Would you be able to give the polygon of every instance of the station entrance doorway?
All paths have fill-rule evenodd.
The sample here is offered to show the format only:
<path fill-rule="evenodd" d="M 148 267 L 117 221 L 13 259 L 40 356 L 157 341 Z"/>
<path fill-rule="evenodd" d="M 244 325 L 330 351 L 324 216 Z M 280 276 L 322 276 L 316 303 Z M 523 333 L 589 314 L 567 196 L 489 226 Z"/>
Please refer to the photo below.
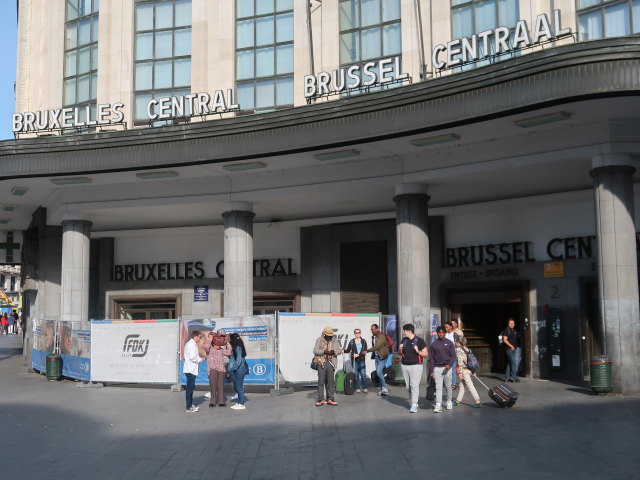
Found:
<path fill-rule="evenodd" d="M 522 335 L 524 331 L 524 289 L 522 285 L 460 289 L 451 289 L 447 291 L 446 298 L 449 319 L 457 320 L 467 340 L 467 344 L 473 351 L 480 363 L 479 373 L 496 373 L 504 376 L 506 365 L 506 359 L 504 350 L 498 339 L 500 334 L 506 327 L 508 318 L 513 318 L 516 323 L 516 328 Z M 523 358 L 520 365 L 520 375 L 524 375 L 526 363 L 525 358 L 527 349 L 522 345 Z M 523 334 L 523 340 L 527 340 Z"/>

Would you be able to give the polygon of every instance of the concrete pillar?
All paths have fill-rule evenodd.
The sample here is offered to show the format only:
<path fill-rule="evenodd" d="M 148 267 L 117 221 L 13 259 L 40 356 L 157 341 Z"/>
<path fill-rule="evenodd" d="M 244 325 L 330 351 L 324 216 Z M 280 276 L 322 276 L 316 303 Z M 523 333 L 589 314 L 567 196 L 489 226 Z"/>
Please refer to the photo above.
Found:
<path fill-rule="evenodd" d="M 248 202 L 230 202 L 225 205 L 225 210 L 223 214 L 224 222 L 224 316 L 239 316 L 252 315 L 253 311 L 253 219 L 255 215 L 252 210 L 252 204 Z"/>
<path fill-rule="evenodd" d="M 89 312 L 89 288 L 90 266 L 90 231 L 92 223 L 84 219 L 67 218 L 62 223 L 62 251 L 60 319 L 64 321 L 87 321 Z"/>
<path fill-rule="evenodd" d="M 424 338 L 428 338 L 427 332 L 429 325 L 430 303 L 429 246 L 428 229 L 428 198 L 425 185 L 403 184 L 397 186 L 394 201 L 396 205 L 397 265 L 399 327 L 407 323 L 413 323 L 416 328 L 416 333 Z"/>
<path fill-rule="evenodd" d="M 593 159 L 593 168 L 590 173 L 594 179 L 596 218 L 596 227 L 598 247 L 598 272 L 600 311 L 604 335 L 603 350 L 613 362 L 613 381 L 614 391 L 621 393 L 640 393 L 640 322 L 636 244 L 636 233 L 634 221 L 634 199 L 632 179 L 635 169 L 631 164 L 631 158 L 625 155 L 602 155 Z"/>

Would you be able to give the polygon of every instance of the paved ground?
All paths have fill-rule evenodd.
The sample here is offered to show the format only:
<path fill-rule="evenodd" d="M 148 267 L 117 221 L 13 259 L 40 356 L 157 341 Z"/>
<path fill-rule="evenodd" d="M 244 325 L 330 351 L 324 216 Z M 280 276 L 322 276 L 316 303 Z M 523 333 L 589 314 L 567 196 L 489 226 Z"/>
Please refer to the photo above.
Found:
<path fill-rule="evenodd" d="M 20 353 L 12 349 L 14 338 L 0 337 L 0 436 L 3 452 L 0 456 L 0 477 L 7 479 L 230 479 L 300 479 L 367 478 L 486 479 L 507 478 L 530 479 L 640 479 L 640 458 L 637 438 L 640 431 L 640 396 L 594 397 L 582 388 L 562 383 L 524 380 L 517 386 L 522 396 L 515 409 L 503 410 L 494 407 L 483 391 L 484 407 L 476 410 L 464 405 L 436 415 L 424 404 L 417 414 L 409 414 L 404 387 L 392 387 L 392 396 L 383 399 L 374 395 L 339 396 L 340 407 L 313 407 L 314 392 L 302 389 L 291 395 L 273 397 L 265 393 L 249 393 L 246 411 L 204 407 L 197 414 L 184 413 L 184 393 L 171 393 L 168 388 L 133 388 L 129 387 L 79 388 L 72 381 L 48 382 L 44 376 L 29 372 Z M 195 396 L 201 405 L 204 401 L 202 390 Z"/>

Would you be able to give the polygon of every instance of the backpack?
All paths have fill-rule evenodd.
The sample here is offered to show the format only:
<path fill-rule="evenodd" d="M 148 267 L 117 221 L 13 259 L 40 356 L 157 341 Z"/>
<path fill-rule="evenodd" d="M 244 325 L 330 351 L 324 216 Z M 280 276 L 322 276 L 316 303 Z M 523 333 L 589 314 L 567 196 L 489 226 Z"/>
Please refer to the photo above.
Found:
<path fill-rule="evenodd" d="M 466 367 L 471 370 L 474 371 L 479 369 L 480 365 L 478 360 L 476 356 L 472 353 L 470 349 L 466 348 L 465 347 L 465 352 L 467 355 L 467 360 Z"/>
<path fill-rule="evenodd" d="M 386 338 L 388 345 L 389 352 L 390 356 L 393 352 L 394 348 L 394 343 L 390 336 L 385 333 L 384 335 Z"/>

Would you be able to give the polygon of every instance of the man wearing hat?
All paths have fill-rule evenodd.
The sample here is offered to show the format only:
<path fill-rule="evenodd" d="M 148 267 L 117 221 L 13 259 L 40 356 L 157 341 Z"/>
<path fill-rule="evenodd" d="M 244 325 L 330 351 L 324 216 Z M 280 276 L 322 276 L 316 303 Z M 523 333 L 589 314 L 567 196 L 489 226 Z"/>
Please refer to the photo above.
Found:
<path fill-rule="evenodd" d="M 322 334 L 316 341 L 313 352 L 315 357 L 314 360 L 318 366 L 317 370 L 318 374 L 318 398 L 315 406 L 321 406 L 325 404 L 337 406 L 335 399 L 335 372 L 337 364 L 337 355 L 342 352 L 341 347 L 335 336 L 332 328 L 328 326 L 323 329 Z"/>

